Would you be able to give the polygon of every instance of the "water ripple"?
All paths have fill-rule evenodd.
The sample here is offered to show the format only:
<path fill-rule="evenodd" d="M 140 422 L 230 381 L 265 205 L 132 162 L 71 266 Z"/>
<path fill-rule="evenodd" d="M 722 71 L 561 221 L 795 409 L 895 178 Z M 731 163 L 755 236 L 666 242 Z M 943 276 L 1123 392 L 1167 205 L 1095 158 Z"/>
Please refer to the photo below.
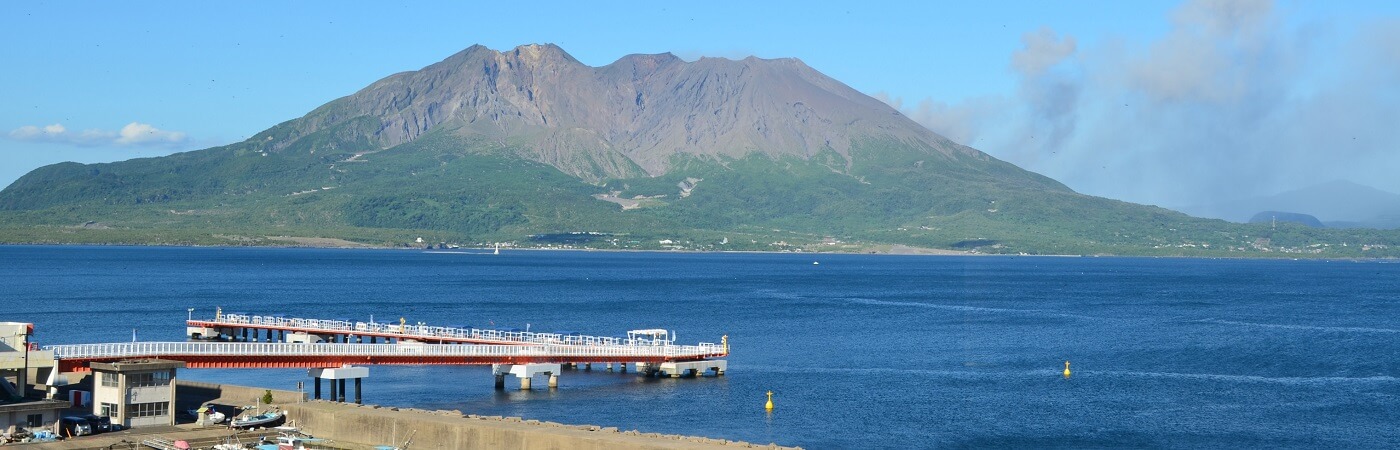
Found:
<path fill-rule="evenodd" d="M 1400 330 L 1385 328 L 1353 327 L 1342 327 L 1284 324 L 1278 324 L 1247 322 L 1211 319 L 1201 319 L 1196 322 L 1255 327 L 1312 331 L 1341 332 L 1364 333 L 1400 333 Z"/>
<path fill-rule="evenodd" d="M 1335 384 L 1386 384 L 1400 382 L 1400 378 L 1384 375 L 1365 377 L 1344 377 L 1330 376 L 1308 377 L 1274 377 L 1251 375 L 1208 374 L 1194 373 L 1152 372 L 1128 371 L 1096 371 L 1084 371 L 1078 376 L 1113 375 L 1132 377 L 1184 379 L 1191 380 L 1205 380 L 1241 383 L 1262 383 L 1298 385 Z"/>
<path fill-rule="evenodd" d="M 992 313 L 1017 314 L 1096 320 L 1107 320 L 1102 317 L 1064 313 L 1048 310 L 981 307 L 961 305 L 952 305 L 931 303 L 901 302 L 860 298 L 847 298 L 851 303 L 882 306 L 903 306 L 956 311 Z"/>

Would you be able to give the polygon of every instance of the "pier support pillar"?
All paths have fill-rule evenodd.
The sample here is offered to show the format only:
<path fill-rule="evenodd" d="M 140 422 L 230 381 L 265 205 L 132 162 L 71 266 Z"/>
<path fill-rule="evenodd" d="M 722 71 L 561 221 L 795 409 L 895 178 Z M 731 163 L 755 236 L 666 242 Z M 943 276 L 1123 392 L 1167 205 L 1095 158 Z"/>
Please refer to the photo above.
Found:
<path fill-rule="evenodd" d="M 558 388 L 558 378 L 559 380 L 558 374 L 550 374 L 548 381 L 548 388 L 554 389 Z"/>
<path fill-rule="evenodd" d="M 613 364 L 611 363 L 607 363 L 606 366 L 606 371 L 609 372 L 613 372 Z"/>
<path fill-rule="evenodd" d="M 533 376 L 543 374 L 551 377 L 550 383 L 550 387 L 557 387 L 557 375 L 561 372 L 562 364 L 493 364 L 493 374 L 497 377 L 496 384 L 498 387 L 503 387 L 503 377 L 507 374 L 513 375 L 520 379 L 521 390 L 529 390 L 532 384 L 530 380 Z"/>
<path fill-rule="evenodd" d="M 673 378 L 686 377 L 692 376 L 697 377 L 702 376 L 704 372 L 714 371 L 718 377 L 722 375 L 727 368 L 727 361 L 723 360 L 704 360 L 700 361 L 670 362 L 662 362 L 659 366 L 653 365 L 652 369 L 657 370 L 668 375 Z"/>
<path fill-rule="evenodd" d="M 591 363 L 585 363 L 584 366 L 584 370 L 587 371 L 591 371 Z"/>
<path fill-rule="evenodd" d="M 308 374 L 317 380 L 315 389 L 317 398 L 320 399 L 320 379 L 327 379 L 330 383 L 330 400 L 336 402 L 345 402 L 349 401 L 346 390 L 346 380 L 354 379 L 355 395 L 355 403 L 362 403 L 362 379 L 368 377 L 368 367 L 346 365 L 337 368 L 309 369 Z"/>
<path fill-rule="evenodd" d="M 498 374 L 500 373 L 494 375 L 495 381 L 494 385 L 495 389 L 501 390 L 504 389 L 505 378 L 505 374 Z"/>

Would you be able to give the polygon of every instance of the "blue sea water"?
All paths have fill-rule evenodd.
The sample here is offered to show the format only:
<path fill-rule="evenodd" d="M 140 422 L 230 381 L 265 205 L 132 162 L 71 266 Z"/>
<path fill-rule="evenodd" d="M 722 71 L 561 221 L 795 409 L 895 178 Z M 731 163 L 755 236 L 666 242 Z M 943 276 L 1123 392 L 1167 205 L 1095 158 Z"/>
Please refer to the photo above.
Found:
<path fill-rule="evenodd" d="M 365 385 L 365 402 L 702 436 L 819 448 L 1101 447 L 1216 448 L 1393 448 L 1400 445 L 1400 264 L 1389 261 L 1336 261 L 666 253 L 504 251 L 501 255 L 429 253 L 403 250 L 0 246 L 0 320 L 34 322 L 42 344 L 130 341 L 182 340 L 187 307 L 207 317 L 215 310 L 308 317 L 460 324 L 611 335 L 638 328 L 676 329 L 682 342 L 715 342 L 727 334 L 733 347 L 727 376 L 696 379 L 651 379 L 599 370 L 563 373 L 559 390 L 495 391 L 487 367 L 374 367 Z M 180 372 L 183 378 L 288 389 L 308 379 L 304 370 L 190 370 Z M 764 413 L 765 392 L 772 390 L 777 409 Z M 1073 378 L 1060 376 L 1065 360 L 1073 361 Z"/>

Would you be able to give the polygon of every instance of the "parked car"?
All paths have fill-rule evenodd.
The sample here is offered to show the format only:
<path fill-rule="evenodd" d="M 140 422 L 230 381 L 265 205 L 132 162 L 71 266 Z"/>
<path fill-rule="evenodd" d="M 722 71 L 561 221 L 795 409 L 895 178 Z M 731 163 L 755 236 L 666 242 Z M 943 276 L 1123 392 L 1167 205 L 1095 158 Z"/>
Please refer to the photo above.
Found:
<path fill-rule="evenodd" d="M 87 420 L 94 434 L 99 433 L 114 431 L 112 425 L 110 417 L 93 414 L 87 414 L 80 417 Z"/>
<path fill-rule="evenodd" d="M 82 417 L 72 416 L 65 416 L 60 418 L 59 425 L 59 436 L 67 438 L 94 434 L 92 428 L 88 421 Z"/>

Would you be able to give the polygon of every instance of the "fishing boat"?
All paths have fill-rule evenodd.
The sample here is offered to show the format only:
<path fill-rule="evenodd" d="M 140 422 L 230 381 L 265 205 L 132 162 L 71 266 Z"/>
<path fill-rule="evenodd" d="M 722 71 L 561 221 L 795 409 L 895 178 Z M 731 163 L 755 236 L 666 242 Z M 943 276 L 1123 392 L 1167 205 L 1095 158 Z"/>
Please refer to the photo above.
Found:
<path fill-rule="evenodd" d="M 230 423 L 230 427 L 238 429 L 265 428 L 280 424 L 284 418 L 284 413 L 278 409 L 271 411 L 249 416 L 243 416 L 234 418 Z"/>
<path fill-rule="evenodd" d="M 307 445 L 309 444 L 323 444 L 326 440 L 316 438 L 300 431 L 294 427 L 282 426 L 274 428 L 280 434 L 272 441 L 264 440 L 262 444 L 255 447 L 259 450 L 310 450 L 323 447 L 317 447 Z"/>

